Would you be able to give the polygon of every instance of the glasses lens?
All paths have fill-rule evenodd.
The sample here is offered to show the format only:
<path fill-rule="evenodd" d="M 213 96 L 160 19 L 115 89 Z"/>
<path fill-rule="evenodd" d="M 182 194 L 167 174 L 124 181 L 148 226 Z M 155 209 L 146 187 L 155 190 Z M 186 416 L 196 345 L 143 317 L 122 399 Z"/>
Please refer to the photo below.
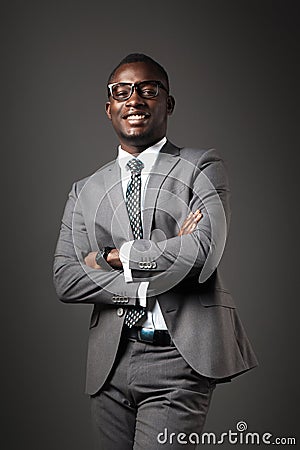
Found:
<path fill-rule="evenodd" d="M 122 101 L 122 100 L 126 100 L 130 96 L 131 92 L 131 85 L 126 83 L 117 83 L 119 84 L 115 84 L 112 88 L 112 94 L 114 99 Z"/>
<path fill-rule="evenodd" d="M 143 81 L 145 82 L 140 82 L 137 86 L 138 93 L 141 97 L 146 98 L 152 98 L 158 95 L 158 83 L 154 81 Z"/>

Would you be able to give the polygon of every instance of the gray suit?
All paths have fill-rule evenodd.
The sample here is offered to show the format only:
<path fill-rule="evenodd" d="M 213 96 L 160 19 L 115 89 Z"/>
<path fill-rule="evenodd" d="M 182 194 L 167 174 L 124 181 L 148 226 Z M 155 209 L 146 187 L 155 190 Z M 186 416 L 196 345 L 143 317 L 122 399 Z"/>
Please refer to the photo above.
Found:
<path fill-rule="evenodd" d="M 125 283 L 122 270 L 113 270 L 103 259 L 102 270 L 94 270 L 84 265 L 83 260 L 88 253 L 104 246 L 120 248 L 123 243 L 133 240 L 120 180 L 120 169 L 117 161 L 113 161 L 89 177 L 74 184 L 65 209 L 59 238 L 55 255 L 54 278 L 58 296 L 63 302 L 95 304 L 90 323 L 86 390 L 87 394 L 94 394 L 102 387 L 112 368 L 118 349 L 126 308 L 136 303 L 139 280 L 150 281 L 148 294 L 158 301 L 170 334 L 178 350 L 190 366 L 200 374 L 220 381 L 224 381 L 256 366 L 256 359 L 238 316 L 232 297 L 223 285 L 217 267 L 224 247 L 230 215 L 228 199 L 229 193 L 227 180 L 222 160 L 214 150 L 180 149 L 168 142 L 160 152 L 147 187 L 143 219 L 144 239 L 134 241 L 130 256 L 130 267 L 133 271 L 134 283 Z M 179 228 L 189 211 L 198 209 L 204 214 L 193 234 L 177 237 Z"/>

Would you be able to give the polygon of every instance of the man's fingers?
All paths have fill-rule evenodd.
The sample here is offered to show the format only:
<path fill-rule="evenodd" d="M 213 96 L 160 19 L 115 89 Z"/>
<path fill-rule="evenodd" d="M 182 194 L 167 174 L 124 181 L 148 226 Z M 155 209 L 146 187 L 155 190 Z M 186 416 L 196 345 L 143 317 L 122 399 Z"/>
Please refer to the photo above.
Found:
<path fill-rule="evenodd" d="M 191 221 L 193 217 L 193 213 L 191 212 L 184 221 L 182 225 L 182 227 L 186 224 L 190 222 Z"/>
<path fill-rule="evenodd" d="M 190 234 L 195 229 L 197 224 L 202 217 L 202 214 L 200 210 L 198 209 L 194 212 L 195 213 L 191 212 L 189 214 L 183 223 L 183 224 L 179 231 L 178 235 L 180 236 L 184 234 Z"/>
<path fill-rule="evenodd" d="M 196 219 L 202 215 L 200 211 L 201 210 L 196 210 L 194 213 L 192 212 L 191 211 L 185 220 L 184 223 L 190 222 Z"/>
<path fill-rule="evenodd" d="M 186 228 L 184 227 L 188 226 L 193 223 L 198 223 L 202 216 L 202 213 L 198 210 L 194 212 L 196 213 L 190 213 L 186 219 L 185 220 L 181 228 Z"/>
<path fill-rule="evenodd" d="M 202 214 L 200 210 L 198 208 L 193 215 L 194 219 L 198 221 L 199 221 L 202 216 Z"/>

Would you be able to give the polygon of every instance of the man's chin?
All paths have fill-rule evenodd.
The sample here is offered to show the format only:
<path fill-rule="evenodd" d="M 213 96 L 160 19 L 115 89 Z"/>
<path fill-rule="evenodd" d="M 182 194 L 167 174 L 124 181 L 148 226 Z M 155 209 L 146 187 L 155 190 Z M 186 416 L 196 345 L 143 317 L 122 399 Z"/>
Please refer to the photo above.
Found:
<path fill-rule="evenodd" d="M 150 141 L 151 143 L 151 134 L 146 132 L 147 131 L 136 128 L 132 128 L 134 129 L 130 129 L 127 133 L 122 133 L 121 136 L 122 140 L 123 140 L 127 143 L 133 145 L 147 145 Z"/>

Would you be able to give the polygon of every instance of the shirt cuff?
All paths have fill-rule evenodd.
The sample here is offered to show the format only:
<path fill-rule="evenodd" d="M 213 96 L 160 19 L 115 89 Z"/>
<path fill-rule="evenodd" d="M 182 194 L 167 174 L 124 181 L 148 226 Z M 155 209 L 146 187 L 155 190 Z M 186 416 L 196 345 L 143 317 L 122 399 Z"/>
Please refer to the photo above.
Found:
<path fill-rule="evenodd" d="M 138 294 L 139 302 L 140 306 L 145 307 L 147 306 L 147 291 L 149 283 L 148 281 L 146 282 L 141 282 L 139 287 L 138 290 Z"/>
<path fill-rule="evenodd" d="M 129 260 L 131 248 L 134 241 L 128 241 L 130 242 L 125 242 L 121 247 L 119 251 L 119 256 L 123 266 L 125 282 L 127 283 L 129 282 L 133 282 L 131 269 L 129 267 Z"/>

